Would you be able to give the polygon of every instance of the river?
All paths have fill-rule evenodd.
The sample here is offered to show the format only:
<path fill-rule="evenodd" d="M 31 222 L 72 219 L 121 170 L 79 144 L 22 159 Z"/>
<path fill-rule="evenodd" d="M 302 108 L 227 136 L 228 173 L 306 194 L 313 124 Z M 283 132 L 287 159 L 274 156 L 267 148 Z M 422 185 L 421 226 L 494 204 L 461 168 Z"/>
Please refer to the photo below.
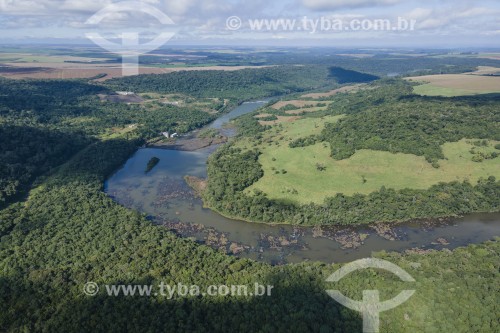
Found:
<path fill-rule="evenodd" d="M 148 214 L 154 223 L 162 224 L 185 237 L 191 237 L 228 253 L 277 264 L 310 260 L 330 263 L 335 262 L 346 262 L 370 256 L 373 251 L 402 251 L 410 249 L 421 252 L 430 249 L 450 249 L 472 243 L 479 243 L 500 235 L 500 214 L 471 214 L 465 217 L 431 222 L 420 222 L 392 224 L 381 224 L 353 227 L 299 227 L 287 225 L 271 225 L 245 222 L 226 218 L 208 209 L 204 208 L 200 199 L 195 197 L 192 191 L 182 178 L 186 175 L 206 178 L 206 159 L 217 147 L 213 146 L 192 152 L 152 148 L 141 148 L 118 170 L 105 183 L 105 192 L 119 203 L 125 206 Z M 233 130 L 222 128 L 229 120 L 243 114 L 251 112 L 264 105 L 268 101 L 246 102 L 207 126 L 220 130 L 226 135 L 234 135 Z M 154 155 L 161 160 L 149 173 L 145 173 L 147 163 Z"/>

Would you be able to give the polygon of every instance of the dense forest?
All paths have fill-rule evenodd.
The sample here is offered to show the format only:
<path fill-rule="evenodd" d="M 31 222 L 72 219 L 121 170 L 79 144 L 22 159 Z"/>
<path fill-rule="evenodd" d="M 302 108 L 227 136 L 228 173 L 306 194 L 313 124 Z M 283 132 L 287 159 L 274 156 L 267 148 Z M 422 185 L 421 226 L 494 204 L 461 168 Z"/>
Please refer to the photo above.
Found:
<path fill-rule="evenodd" d="M 500 104 L 500 96 L 493 96 L 487 99 L 482 97 L 444 98 L 432 98 L 416 96 L 410 96 L 397 101 L 367 108 L 341 120 L 337 123 L 327 125 L 319 140 L 329 142 L 332 150 L 332 157 L 336 159 L 342 159 L 350 157 L 357 149 L 369 149 L 408 153 L 426 157 L 427 161 L 438 165 L 438 160 L 444 158 L 440 145 L 446 142 L 454 142 L 464 138 L 474 138 L 500 140 L 500 115 L 498 111 Z"/>
<path fill-rule="evenodd" d="M 234 71 L 183 71 L 166 74 L 133 76 L 122 78 L 117 78 L 106 81 L 106 85 L 112 89 L 138 92 L 177 93 L 181 92 L 200 97 L 216 97 L 226 98 L 237 101 L 242 101 L 262 97 L 274 96 L 291 92 L 315 89 L 334 84 L 335 80 L 331 77 L 327 66 L 275 66 L 261 69 L 245 69 Z"/>
<path fill-rule="evenodd" d="M 31 183 L 36 177 L 44 174 L 66 161 L 76 152 L 80 150 L 92 141 L 75 133 L 72 134 L 63 132 L 52 131 L 42 127 L 41 128 L 24 126 L 16 126 L 7 124 L 0 126 L 0 209 L 13 195 L 25 193 L 29 188 Z"/>
<path fill-rule="evenodd" d="M 342 266 L 338 264 L 309 263 L 279 266 L 228 256 L 192 240 L 178 237 L 163 227 L 153 225 L 147 216 L 120 206 L 103 193 L 103 181 L 125 162 L 144 141 L 161 129 L 162 123 L 183 124 L 186 131 L 207 122 L 212 118 L 201 116 L 201 111 L 167 107 L 154 110 L 149 114 L 136 105 L 119 104 L 100 101 L 94 94 L 108 91 L 106 87 L 79 81 L 22 81 L 0 80 L 0 176 L 4 201 L 0 214 L 0 332 L 343 332 L 361 332 L 362 320 L 359 314 L 340 305 L 324 292 L 336 287 L 349 297 L 360 299 L 362 289 L 380 289 L 385 301 L 408 287 L 388 273 L 371 270 L 356 272 L 334 286 L 324 280 Z M 405 304 L 381 315 L 381 328 L 388 332 L 494 332 L 500 329 L 497 319 L 498 263 L 500 244 L 498 240 L 449 251 L 430 251 L 426 253 L 376 254 L 401 266 L 416 279 L 416 294 Z M 498 180 L 488 179 L 476 184 L 445 184 L 437 186 L 434 192 L 443 200 L 426 199 L 427 193 L 385 190 L 368 198 L 337 197 L 323 207 L 310 207 L 309 214 L 318 214 L 318 208 L 337 215 L 349 211 L 357 223 L 362 213 L 367 201 L 372 201 L 377 214 L 393 214 L 400 202 L 418 202 L 413 208 L 416 214 L 426 203 L 438 208 L 448 195 L 458 199 L 450 209 L 458 213 L 472 208 L 479 209 L 499 203 Z M 232 199 L 240 195 L 242 190 L 261 176 L 257 151 L 243 152 L 225 146 L 212 157 L 209 172 L 213 181 L 209 186 L 212 196 L 229 206 L 219 208 L 234 211 Z M 239 284 L 251 286 L 255 283 L 275 285 L 270 297 L 139 297 L 108 297 L 102 287 L 106 284 L 156 285 L 160 283 L 196 285 Z M 253 217 L 269 213 L 271 204 L 263 195 L 250 196 Z M 138 130 L 110 139 L 105 135 L 110 128 L 138 123 Z M 83 285 L 90 281 L 98 283 L 102 290 L 94 297 L 83 295 Z M 376 202 L 396 200 L 386 211 Z M 260 130 L 254 122 L 246 131 L 250 133 Z M 278 81 L 276 91 L 284 89 Z"/>
<path fill-rule="evenodd" d="M 215 119 L 214 115 L 188 105 L 180 106 L 169 104 L 156 105 L 153 109 L 140 104 L 122 103 L 116 103 L 100 100 L 97 94 L 113 94 L 114 92 L 102 86 L 77 80 L 66 81 L 54 80 L 45 80 L 37 81 L 33 80 L 19 81 L 0 79 L 0 115 L 11 124 L 44 126 L 49 127 L 54 125 L 59 129 L 74 132 L 78 131 L 94 135 L 100 135 L 112 127 L 137 126 L 141 137 L 149 138 L 158 136 L 160 131 L 173 130 L 183 133 L 206 124 Z"/>

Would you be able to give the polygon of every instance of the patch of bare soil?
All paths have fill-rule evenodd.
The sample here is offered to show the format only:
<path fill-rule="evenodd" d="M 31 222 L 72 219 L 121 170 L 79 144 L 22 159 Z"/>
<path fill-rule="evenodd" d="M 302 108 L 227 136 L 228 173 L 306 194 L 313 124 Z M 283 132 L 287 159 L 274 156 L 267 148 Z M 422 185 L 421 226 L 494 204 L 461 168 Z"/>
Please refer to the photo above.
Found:
<path fill-rule="evenodd" d="M 184 178 L 186 182 L 190 187 L 194 189 L 196 195 L 200 197 L 207 186 L 207 180 L 193 176 L 185 176 Z"/>

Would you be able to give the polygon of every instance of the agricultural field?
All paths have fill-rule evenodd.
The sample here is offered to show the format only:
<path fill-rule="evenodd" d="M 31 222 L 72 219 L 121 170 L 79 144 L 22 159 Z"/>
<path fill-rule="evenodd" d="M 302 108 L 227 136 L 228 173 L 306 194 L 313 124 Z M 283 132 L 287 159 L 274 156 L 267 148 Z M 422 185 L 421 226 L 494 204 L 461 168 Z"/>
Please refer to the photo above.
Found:
<path fill-rule="evenodd" d="M 0 75 L 12 79 L 68 79 L 91 78 L 98 77 L 95 81 L 103 81 L 122 76 L 121 62 L 114 58 L 98 57 L 98 53 L 91 57 L 51 54 L 36 55 L 29 53 L 14 53 L 4 52 L 0 54 Z M 217 70 L 230 71 L 248 68 L 261 68 L 267 66 L 215 66 L 212 64 L 183 64 L 141 64 L 139 68 L 139 74 L 163 74 L 180 71 L 207 70 Z"/>
<path fill-rule="evenodd" d="M 449 97 L 479 94 L 494 93 L 500 93 L 500 76 L 494 76 L 500 69 L 489 67 L 481 67 L 478 71 L 466 74 L 454 74 L 430 75 L 415 77 L 410 77 L 406 80 L 417 82 L 422 82 L 423 84 L 414 87 L 414 92 L 419 95 L 436 96 L 442 96 Z"/>
<path fill-rule="evenodd" d="M 479 58 L 491 59 L 496 60 L 500 60 L 500 53 L 482 53 L 477 56 Z"/>
<path fill-rule="evenodd" d="M 265 175 L 245 191 L 250 194 L 256 189 L 263 191 L 272 199 L 284 199 L 303 204 L 312 202 L 322 203 L 325 198 L 333 196 L 337 193 L 352 195 L 356 193 L 367 194 L 380 189 L 382 187 L 397 189 L 411 188 L 416 189 L 425 189 L 437 183 L 468 180 L 473 183 L 482 177 L 487 178 L 490 174 L 500 178 L 499 158 L 480 160 L 476 157 L 500 152 L 494 146 L 499 142 L 490 140 L 478 145 L 479 140 L 465 139 L 458 142 L 445 143 L 442 147 L 446 159 L 439 161 L 440 167 L 436 169 L 421 156 L 400 153 L 396 154 L 383 151 L 359 150 L 350 158 L 338 161 L 330 157 L 330 145 L 325 142 L 306 147 L 290 148 L 288 143 L 297 138 L 320 133 L 325 123 L 338 121 L 342 116 L 326 116 L 321 118 L 306 118 L 280 123 L 264 133 L 261 141 L 256 144 L 250 139 L 238 140 L 237 147 L 247 149 L 258 148 L 262 153 L 259 159 Z"/>
<path fill-rule="evenodd" d="M 122 76 L 122 70 L 118 64 L 111 64 L 107 65 L 101 64 L 79 63 L 42 62 L 38 63 L 15 63 L 7 62 L 0 65 L 4 66 L 0 72 L 1 76 L 12 79 L 82 79 L 98 77 L 97 81 L 102 81 L 113 78 Z M 169 70 L 158 68 L 139 67 L 139 74 L 162 74 L 175 70 Z"/>
<path fill-rule="evenodd" d="M 109 79 L 122 77 L 122 70 L 119 64 L 105 65 L 99 65 L 83 63 L 5 63 L 4 71 L 0 71 L 0 75 L 12 79 L 61 79 L 91 78 L 101 76 L 95 81 L 104 81 Z M 184 66 L 182 67 L 163 68 L 157 67 L 139 67 L 139 74 L 164 74 L 181 71 L 212 70 L 221 71 L 233 71 L 248 68 L 248 66 L 221 66 L 199 67 L 188 67 Z M 35 64 L 38 70 L 33 70 Z M 12 70 L 8 72 L 9 67 Z"/>
<path fill-rule="evenodd" d="M 105 58 L 88 57 L 68 56 L 60 56 L 42 55 L 38 55 L 26 53 L 0 53 L 0 62 L 17 63 L 29 63 L 33 64 L 42 63 L 57 63 L 78 62 L 100 62 L 110 60 Z"/>
<path fill-rule="evenodd" d="M 467 74 L 474 75 L 500 75 L 500 68 L 488 66 L 478 66 L 476 71 Z"/>

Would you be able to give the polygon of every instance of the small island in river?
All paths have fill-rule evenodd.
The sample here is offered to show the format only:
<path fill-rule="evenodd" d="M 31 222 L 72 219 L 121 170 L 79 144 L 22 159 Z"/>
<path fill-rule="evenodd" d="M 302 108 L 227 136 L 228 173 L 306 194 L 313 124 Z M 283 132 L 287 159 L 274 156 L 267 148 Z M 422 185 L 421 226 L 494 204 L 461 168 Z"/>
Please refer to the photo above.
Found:
<path fill-rule="evenodd" d="M 147 166 L 145 172 L 146 173 L 150 172 L 160 161 L 161 160 L 157 157 L 152 157 L 147 164 Z"/>

